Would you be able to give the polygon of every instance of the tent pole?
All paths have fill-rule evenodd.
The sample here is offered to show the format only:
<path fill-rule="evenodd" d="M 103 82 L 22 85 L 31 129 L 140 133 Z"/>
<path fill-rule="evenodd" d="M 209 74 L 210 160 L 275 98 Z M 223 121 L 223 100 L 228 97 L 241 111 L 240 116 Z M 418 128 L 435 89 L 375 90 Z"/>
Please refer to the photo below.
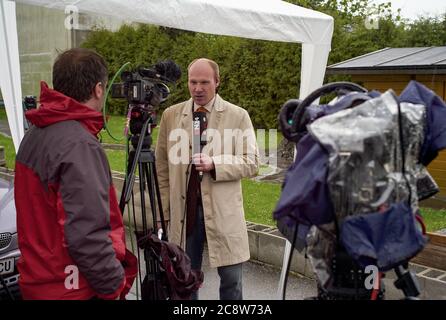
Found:
<path fill-rule="evenodd" d="M 7 18 L 16 20 L 15 7 L 15 2 L 6 0 L 0 0 L 0 21 L 1 37 L 3 44 L 0 44 L 5 50 L 1 53 L 7 66 L 7 70 L 1 69 L 7 73 L 0 85 L 4 101 L 8 119 L 11 119 L 10 122 L 14 128 L 11 128 L 11 132 L 16 152 L 17 152 L 21 139 L 24 134 L 23 119 L 19 119 L 19 115 L 23 117 L 23 111 L 21 101 L 21 97 L 16 96 L 18 92 L 19 96 L 21 92 L 20 81 L 20 76 L 19 79 L 19 88 L 16 87 L 16 81 L 14 81 L 13 63 L 11 55 L 13 50 L 12 45 L 10 42 L 10 37 L 17 37 L 17 29 L 15 23 L 11 23 L 10 26 L 14 26 L 13 30 L 8 30 Z M 9 35 L 10 31 L 15 31 L 15 34 Z M 8 9 L 8 14 L 5 13 Z M 18 47 L 16 51 L 18 52 Z"/>

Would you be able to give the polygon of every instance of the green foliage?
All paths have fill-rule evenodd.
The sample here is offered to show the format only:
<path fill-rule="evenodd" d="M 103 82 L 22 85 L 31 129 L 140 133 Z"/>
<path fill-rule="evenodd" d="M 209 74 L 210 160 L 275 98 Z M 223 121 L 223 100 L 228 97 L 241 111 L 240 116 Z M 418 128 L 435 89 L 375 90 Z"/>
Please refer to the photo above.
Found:
<path fill-rule="evenodd" d="M 407 46 L 419 47 L 424 46 L 444 46 L 446 43 L 446 12 L 442 15 L 432 18 L 422 17 L 418 18 L 415 22 L 408 27 L 406 42 Z"/>
<path fill-rule="evenodd" d="M 4 136 L 0 134 L 0 146 L 4 146 L 6 165 L 7 167 L 13 169 L 15 168 L 15 157 L 16 155 L 14 145 L 12 139 Z"/>
<path fill-rule="evenodd" d="M 247 109 L 255 126 L 264 128 L 277 127 L 276 119 L 279 110 L 284 101 L 297 95 L 299 85 L 300 45 L 284 43 L 244 39 L 195 33 L 146 25 L 140 25 L 132 26 L 124 25 L 116 33 L 105 30 L 94 30 L 83 44 L 84 47 L 93 48 L 106 58 L 110 70 L 109 78 L 111 79 L 121 66 L 127 62 L 131 63 L 129 70 L 141 65 L 150 66 L 161 60 L 172 59 L 182 68 L 183 75 L 167 102 L 162 107 L 183 101 L 189 98 L 187 86 L 187 67 L 192 60 L 198 57 L 207 57 L 218 62 L 220 66 L 221 84 L 219 93 L 226 99 Z M 108 113 L 113 114 L 126 114 L 127 105 L 125 101 L 113 99 L 109 97 L 107 101 Z"/>
<path fill-rule="evenodd" d="M 283 103 L 289 99 L 297 97 L 300 85 L 301 45 L 295 44 L 246 39 L 190 32 L 156 26 L 135 24 L 123 26 L 116 32 L 99 29 L 91 33 L 83 46 L 95 49 L 107 59 L 110 71 L 110 79 L 125 62 L 131 62 L 130 70 L 140 65 L 150 66 L 161 60 L 171 59 L 181 66 L 183 75 L 169 99 L 161 108 L 189 99 L 187 84 L 187 66 L 194 58 L 207 57 L 218 62 L 220 66 L 221 84 L 219 91 L 223 98 L 245 108 L 249 113 L 256 128 L 277 128 L 277 115 Z M 446 13 L 433 19 L 421 18 L 412 23 L 403 20 L 398 13 L 392 12 L 390 3 L 376 4 L 370 0 L 288 0 L 288 2 L 326 13 L 334 18 L 334 31 L 328 64 L 332 64 L 387 47 L 421 46 L 442 45 L 446 44 Z M 108 98 L 107 105 L 111 114 L 126 114 L 127 102 Z M 350 76 L 329 76 L 326 81 L 350 80 Z M 366 23 L 371 16 L 378 21 L 378 29 L 371 28 Z"/>

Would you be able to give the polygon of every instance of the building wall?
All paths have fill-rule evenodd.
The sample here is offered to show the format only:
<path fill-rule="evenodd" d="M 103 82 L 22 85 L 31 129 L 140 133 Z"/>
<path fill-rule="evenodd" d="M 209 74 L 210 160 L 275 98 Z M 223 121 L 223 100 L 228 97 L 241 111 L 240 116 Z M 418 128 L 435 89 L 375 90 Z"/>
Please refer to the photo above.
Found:
<path fill-rule="evenodd" d="M 71 31 L 64 28 L 65 14 L 63 11 L 28 5 L 17 4 L 16 10 L 17 14 L 17 26 L 20 58 L 20 62 L 22 83 L 22 91 L 23 95 L 34 95 L 38 96 L 40 91 L 40 80 L 44 80 L 51 86 L 51 81 L 52 65 L 58 51 L 62 51 L 71 47 Z"/>
<path fill-rule="evenodd" d="M 79 47 L 93 27 L 104 27 L 111 30 L 116 30 L 121 26 L 123 22 L 117 19 L 107 18 L 91 15 L 79 14 L 79 18 L 77 27 L 70 30 L 65 27 L 65 21 L 68 17 L 63 10 L 59 10 L 22 4 L 18 3 L 16 7 L 17 19 L 17 25 L 19 48 L 22 85 L 22 90 L 23 96 L 28 95 L 34 95 L 38 97 L 40 92 L 40 81 L 44 80 L 52 87 L 52 66 L 58 53 L 70 48 Z"/>
<path fill-rule="evenodd" d="M 409 81 L 414 80 L 418 81 L 431 89 L 444 100 L 446 101 L 446 75 L 352 75 L 352 81 L 361 84 L 369 90 L 375 89 L 382 92 L 392 88 L 398 96 L 407 85 Z M 428 166 L 428 170 L 440 187 L 440 191 L 439 195 L 442 197 L 446 197 L 446 150 L 441 152 L 437 158 Z"/>

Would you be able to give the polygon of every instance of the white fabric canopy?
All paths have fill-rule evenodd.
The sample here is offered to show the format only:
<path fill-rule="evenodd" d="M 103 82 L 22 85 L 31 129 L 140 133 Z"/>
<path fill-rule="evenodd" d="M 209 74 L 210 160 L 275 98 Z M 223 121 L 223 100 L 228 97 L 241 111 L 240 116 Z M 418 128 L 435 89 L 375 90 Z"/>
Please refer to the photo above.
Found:
<path fill-rule="evenodd" d="M 17 0 L 16 2 L 63 10 L 69 5 L 77 6 L 80 13 L 89 13 L 115 17 L 123 20 L 151 24 L 199 32 L 256 39 L 303 43 L 302 58 L 300 97 L 303 97 L 322 84 L 331 43 L 333 28 L 333 18 L 327 15 L 282 1 L 274 0 L 106 0 L 69 0 L 61 1 L 39 0 Z M 20 68 L 19 61 L 15 9 L 15 3 L 8 0 L 0 0 L 2 4 L 0 19 L 0 55 L 1 61 L 0 72 L 0 84 L 7 111 L 8 119 L 16 151 L 23 135 L 23 114 L 21 102 Z"/>

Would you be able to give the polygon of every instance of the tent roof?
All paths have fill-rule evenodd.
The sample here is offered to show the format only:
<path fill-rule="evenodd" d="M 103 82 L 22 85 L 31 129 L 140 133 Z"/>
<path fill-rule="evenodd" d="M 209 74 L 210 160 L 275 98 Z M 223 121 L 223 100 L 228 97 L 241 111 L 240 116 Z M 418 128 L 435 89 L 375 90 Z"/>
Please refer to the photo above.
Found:
<path fill-rule="evenodd" d="M 16 2 L 64 10 L 67 5 L 75 5 L 82 12 L 99 14 L 137 22 L 153 24 L 174 28 L 206 33 L 235 36 L 255 39 L 331 45 L 333 18 L 325 14 L 278 0 L 140 0 L 66 0 L 62 1 L 40 0 L 17 0 Z"/>
<path fill-rule="evenodd" d="M 14 1 L 0 0 L 1 7 L 0 18 L 0 61 L 6 61 L 0 65 L 0 85 L 16 150 L 24 134 L 23 125 L 22 95 L 20 80 L 20 66 L 17 35 L 15 3 L 20 3 L 62 10 L 69 14 L 70 6 L 74 6 L 81 13 L 87 13 L 113 17 L 127 21 L 153 24 L 191 31 L 256 39 L 302 43 L 302 53 L 300 97 L 304 97 L 322 84 L 331 44 L 333 29 L 333 18 L 325 14 L 303 8 L 280 0 L 106 0 L 64 0 L 60 1 L 46 0 L 18 0 Z M 289 72 L 294 72 L 292 65 Z"/>

